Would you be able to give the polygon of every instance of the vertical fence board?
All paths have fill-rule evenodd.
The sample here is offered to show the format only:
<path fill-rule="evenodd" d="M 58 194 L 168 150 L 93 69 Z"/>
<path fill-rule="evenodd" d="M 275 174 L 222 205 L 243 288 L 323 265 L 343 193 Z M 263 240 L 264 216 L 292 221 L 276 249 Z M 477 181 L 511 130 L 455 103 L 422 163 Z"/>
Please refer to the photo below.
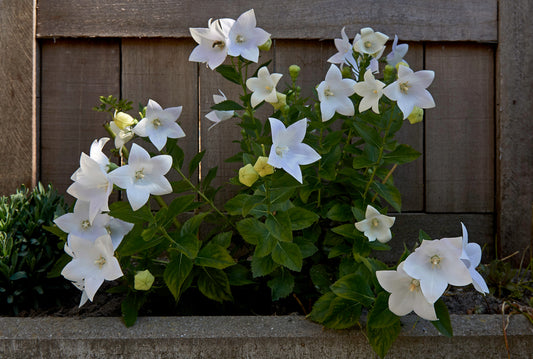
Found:
<path fill-rule="evenodd" d="M 424 122 L 413 125 L 411 125 L 406 119 L 402 127 L 396 136 L 397 141 L 411 146 L 422 154 L 418 159 L 411 163 L 399 166 L 394 175 L 394 181 L 402 196 L 402 212 L 409 211 L 416 211 L 420 212 L 424 210 L 424 128 L 425 124 Z M 409 43 L 409 50 L 405 58 L 411 68 L 415 71 L 422 70 L 424 63 L 423 45 L 419 43 Z M 386 53 L 390 51 L 390 43 Z"/>
<path fill-rule="evenodd" d="M 0 56 L 0 106 L 2 113 L 0 120 L 0 131 L 2 135 L 0 139 L 0 195 L 7 195 L 11 193 L 22 184 L 31 185 L 36 179 L 36 151 L 34 152 L 35 133 L 33 107 L 34 96 L 33 87 L 34 50 L 33 17 L 34 11 L 33 0 L 8 0 L 0 2 L 0 48 L 2 52 Z"/>
<path fill-rule="evenodd" d="M 122 96 L 133 101 L 133 112 L 137 115 L 139 103 L 146 107 L 149 99 L 156 101 L 164 108 L 182 106 L 182 113 L 177 121 L 187 136 L 177 141 L 185 153 L 185 162 L 186 166 L 192 157 L 198 152 L 198 79 L 197 66 L 187 61 L 193 46 L 193 41 L 181 39 L 122 39 Z M 154 147 L 143 142 L 142 146 L 148 150 L 158 152 Z M 173 174 L 168 178 L 172 181 L 180 179 L 178 175 Z"/>
<path fill-rule="evenodd" d="M 436 75 L 434 83 L 429 89 L 436 101 L 436 108 L 426 111 L 426 204 L 428 212 L 493 212 L 494 194 L 494 53 L 492 46 L 471 44 L 427 44 L 426 49 L 426 68 L 434 70 Z"/>
<path fill-rule="evenodd" d="M 104 137 L 106 134 L 102 127 L 104 122 L 103 115 L 91 109 L 96 106 L 100 95 L 119 95 L 120 66 L 119 49 L 119 42 L 115 40 L 62 40 L 54 41 L 48 40 L 42 42 L 41 125 L 41 176 L 44 183 L 50 182 L 62 193 L 71 183 L 70 176 L 79 166 L 79 160 L 81 152 L 89 153 L 90 145 L 94 139 Z"/>

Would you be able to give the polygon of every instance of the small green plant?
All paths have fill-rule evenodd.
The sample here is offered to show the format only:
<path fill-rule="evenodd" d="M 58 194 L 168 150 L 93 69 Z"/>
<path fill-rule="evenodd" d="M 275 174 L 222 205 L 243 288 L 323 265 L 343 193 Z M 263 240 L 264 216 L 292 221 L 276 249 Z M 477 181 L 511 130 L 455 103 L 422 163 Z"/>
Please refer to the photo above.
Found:
<path fill-rule="evenodd" d="M 65 285 L 64 281 L 60 278 L 47 278 L 49 273 L 58 259 L 63 256 L 63 241 L 55 235 L 46 231 L 42 226 L 51 225 L 55 216 L 66 212 L 67 207 L 63 199 L 51 186 L 45 187 L 40 183 L 35 189 L 30 190 L 23 186 L 10 196 L 4 196 L 0 198 L 0 309 L 3 314 L 13 314 L 17 315 L 20 311 L 48 307 L 52 305 L 59 305 L 62 294 L 71 289 L 69 284 Z"/>

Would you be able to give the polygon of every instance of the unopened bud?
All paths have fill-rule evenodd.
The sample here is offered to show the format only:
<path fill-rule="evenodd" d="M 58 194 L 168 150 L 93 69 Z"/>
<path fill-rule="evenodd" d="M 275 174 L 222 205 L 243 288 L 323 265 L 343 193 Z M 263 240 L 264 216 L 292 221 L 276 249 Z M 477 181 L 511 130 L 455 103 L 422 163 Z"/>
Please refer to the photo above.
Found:
<path fill-rule="evenodd" d="M 383 71 L 384 79 L 385 83 L 391 83 L 395 80 L 395 76 L 396 72 L 394 67 L 390 65 L 387 64 L 384 69 Z"/>
<path fill-rule="evenodd" d="M 395 67 L 398 72 L 399 66 L 405 66 L 409 68 L 409 66 L 406 62 L 402 61 L 398 63 L 398 65 L 397 63 Z"/>
<path fill-rule="evenodd" d="M 151 287 L 152 286 L 155 279 L 155 277 L 148 271 L 150 270 L 143 270 L 145 271 L 141 271 L 137 272 L 134 278 L 134 289 L 137 290 L 144 291 L 148 291 Z"/>
<path fill-rule="evenodd" d="M 122 112 L 117 112 L 114 117 L 113 120 L 117 126 L 118 127 L 123 130 L 124 129 L 129 126 L 131 126 L 136 123 L 136 120 L 130 115 L 126 113 Z"/>
<path fill-rule="evenodd" d="M 282 93 L 278 92 L 276 92 L 277 98 L 277 102 L 271 104 L 274 108 L 275 110 L 279 110 L 283 108 L 286 104 L 286 95 Z"/>
<path fill-rule="evenodd" d="M 269 164 L 268 163 L 268 157 L 262 156 L 260 156 L 253 167 L 256 172 L 262 177 L 269 175 L 274 173 L 274 167 Z"/>
<path fill-rule="evenodd" d="M 251 164 L 247 164 L 247 165 L 239 169 L 239 181 L 243 184 L 249 187 L 253 185 L 257 180 L 259 177 L 259 175 Z"/>
<path fill-rule="evenodd" d="M 341 71 L 343 79 L 344 78 L 351 78 L 352 76 L 352 71 L 350 67 L 348 66 L 344 66 Z"/>
<path fill-rule="evenodd" d="M 270 37 L 266 42 L 258 47 L 259 50 L 264 51 L 269 51 L 271 47 L 272 43 L 272 41 Z"/>
<path fill-rule="evenodd" d="M 291 78 L 294 83 L 298 77 L 301 70 L 301 68 L 297 65 L 294 64 L 289 66 L 289 73 Z"/>
<path fill-rule="evenodd" d="M 423 119 L 424 110 L 423 109 L 416 106 L 413 109 L 413 110 L 407 118 L 411 124 L 413 124 L 421 122 Z"/>

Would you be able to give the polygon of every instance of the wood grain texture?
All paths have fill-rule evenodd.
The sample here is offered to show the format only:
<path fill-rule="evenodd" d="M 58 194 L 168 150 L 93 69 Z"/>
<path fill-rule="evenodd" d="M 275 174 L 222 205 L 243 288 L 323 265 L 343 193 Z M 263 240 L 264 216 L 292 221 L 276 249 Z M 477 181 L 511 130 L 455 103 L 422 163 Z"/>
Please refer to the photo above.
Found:
<path fill-rule="evenodd" d="M 429 90 L 432 94 L 436 103 L 436 108 L 427 110 L 425 123 L 426 163 L 426 208 L 428 212 L 492 212 L 494 208 L 494 51 L 491 45 L 459 44 L 427 44 L 426 49 L 426 67 L 435 71 L 435 79 Z"/>
<path fill-rule="evenodd" d="M 13 193 L 22 183 L 30 187 L 37 178 L 33 138 L 36 129 L 34 121 L 34 91 L 33 87 L 34 69 L 34 49 L 33 20 L 34 8 L 32 0 L 6 0 L 0 2 L 0 106 L 2 113 L 0 120 L 0 131 L 2 135 L 0 139 L 0 195 L 7 195 Z"/>
<path fill-rule="evenodd" d="M 533 33 L 533 24 L 530 19 L 533 12 L 533 2 L 526 0 L 500 1 L 499 32 L 500 39 L 497 62 L 497 74 L 498 104 L 496 109 L 497 119 L 497 207 L 500 244 L 500 255 L 505 256 L 520 250 L 521 254 L 529 248 L 529 257 L 533 258 L 533 220 L 532 216 L 533 194 L 533 122 L 531 118 L 533 111 L 533 89 L 531 77 L 533 70 L 533 48 L 530 43 Z M 515 256 L 517 264 L 519 258 Z"/>
<path fill-rule="evenodd" d="M 408 144 L 422 154 L 419 158 L 411 163 L 398 166 L 393 175 L 395 184 L 398 188 L 402 196 L 402 212 L 412 212 L 417 211 L 421 213 L 424 209 L 424 132 L 425 122 L 412 125 L 406 120 L 401 128 L 396 135 L 396 140 L 400 143 Z M 422 70 L 424 63 L 424 49 L 421 43 L 409 43 L 409 50 L 405 58 L 411 68 L 415 71 Z M 392 44 L 388 44 L 387 53 L 390 49 Z M 403 43 L 400 39 L 399 44 Z"/>
<path fill-rule="evenodd" d="M 108 135 L 102 127 L 109 115 L 93 111 L 93 107 L 99 104 L 98 97 L 110 95 L 120 96 L 120 53 L 119 40 L 98 40 L 47 40 L 42 42 L 41 120 L 41 178 L 44 183 L 52 183 L 60 192 L 64 192 L 71 183 L 70 177 L 79 166 L 81 152 L 89 153 L 92 140 Z"/>
<path fill-rule="evenodd" d="M 189 27 L 206 27 L 209 18 L 237 17 L 246 10 L 255 8 L 258 26 L 272 33 L 273 39 L 292 38 L 306 39 L 335 38 L 343 25 L 352 33 L 363 27 L 372 26 L 377 30 L 392 35 L 396 32 L 403 40 L 424 41 L 470 41 L 493 42 L 497 41 L 497 0 L 412 0 L 408 2 L 383 0 L 323 0 L 317 1 L 299 0 L 287 1 L 275 0 L 267 2 L 256 0 L 237 0 L 230 3 L 223 0 L 180 1 L 174 0 L 94 0 L 89 2 L 65 0 L 39 0 L 37 31 L 39 37 L 189 37 Z"/>

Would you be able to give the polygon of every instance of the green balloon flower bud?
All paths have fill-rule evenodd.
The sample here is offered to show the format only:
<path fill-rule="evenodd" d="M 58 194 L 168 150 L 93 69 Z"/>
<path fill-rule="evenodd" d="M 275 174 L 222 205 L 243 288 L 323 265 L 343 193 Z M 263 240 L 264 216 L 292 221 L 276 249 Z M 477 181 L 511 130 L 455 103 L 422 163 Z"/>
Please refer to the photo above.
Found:
<path fill-rule="evenodd" d="M 116 112 L 114 116 L 113 120 L 117 126 L 118 127 L 122 130 L 129 126 L 131 126 L 137 122 L 132 116 L 126 113 L 122 112 Z"/>
<path fill-rule="evenodd" d="M 383 71 L 384 79 L 385 83 L 392 83 L 396 78 L 396 72 L 395 67 L 392 66 L 387 64 L 384 69 Z"/>
<path fill-rule="evenodd" d="M 262 156 L 260 156 L 253 167 L 256 172 L 262 177 L 269 175 L 274 173 L 274 167 L 269 164 L 268 163 L 268 157 Z"/>
<path fill-rule="evenodd" d="M 301 70 L 301 68 L 297 65 L 294 64 L 289 66 L 289 73 L 291 78 L 293 82 L 297 79 Z"/>
<path fill-rule="evenodd" d="M 405 66 L 409 68 L 409 66 L 406 62 L 402 61 L 398 63 L 398 65 L 397 63 L 395 67 L 398 72 L 399 65 L 400 66 Z"/>
<path fill-rule="evenodd" d="M 275 110 L 279 110 L 283 108 L 287 103 L 286 102 L 286 97 L 288 97 L 284 94 L 279 92 L 276 92 L 277 100 L 278 101 L 274 103 L 270 102 L 272 106 L 273 106 Z"/>
<path fill-rule="evenodd" d="M 247 165 L 239 169 L 239 181 L 243 184 L 249 187 L 253 185 L 257 180 L 259 177 L 259 175 L 251 164 L 247 164 Z"/>
<path fill-rule="evenodd" d="M 411 124 L 413 124 L 418 123 L 423 121 L 424 110 L 423 109 L 416 106 L 413 109 L 413 110 L 407 118 Z"/>
<path fill-rule="evenodd" d="M 270 37 L 266 42 L 258 47 L 259 50 L 264 51 L 269 51 L 271 47 L 272 43 L 272 41 Z"/>
<path fill-rule="evenodd" d="M 148 271 L 150 270 L 143 270 L 145 271 L 141 271 L 137 272 L 134 278 L 134 288 L 135 290 L 144 291 L 148 291 L 151 287 L 152 286 L 155 279 L 155 277 Z"/>

